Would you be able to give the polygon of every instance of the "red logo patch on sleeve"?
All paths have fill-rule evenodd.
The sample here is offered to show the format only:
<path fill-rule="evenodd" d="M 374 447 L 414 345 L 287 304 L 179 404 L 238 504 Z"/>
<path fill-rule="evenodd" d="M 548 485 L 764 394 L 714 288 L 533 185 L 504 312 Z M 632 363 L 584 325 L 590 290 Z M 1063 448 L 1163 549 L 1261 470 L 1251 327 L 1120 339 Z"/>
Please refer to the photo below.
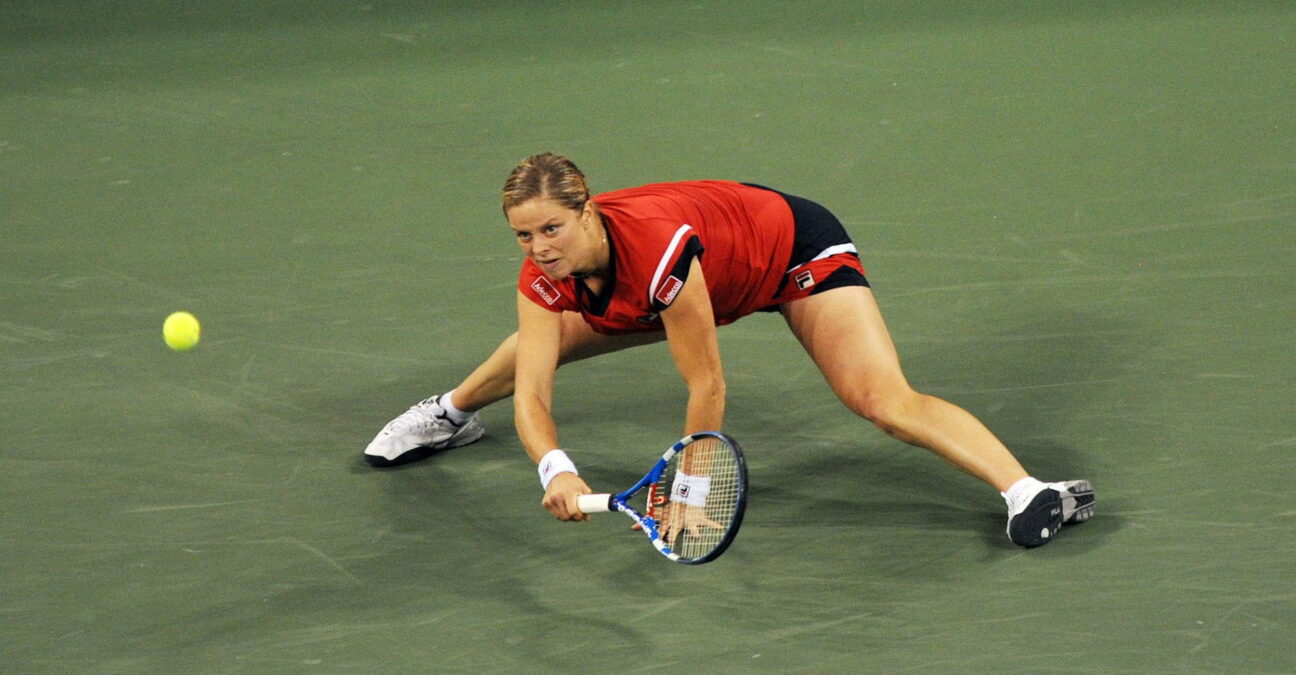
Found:
<path fill-rule="evenodd" d="M 669 305 L 673 300 L 681 289 L 684 282 L 672 274 L 664 281 L 655 295 L 655 299 L 665 305 Z"/>
<path fill-rule="evenodd" d="M 548 305 L 552 305 L 556 303 L 560 297 L 557 290 L 549 279 L 544 277 L 539 277 L 532 282 L 530 286 Z"/>

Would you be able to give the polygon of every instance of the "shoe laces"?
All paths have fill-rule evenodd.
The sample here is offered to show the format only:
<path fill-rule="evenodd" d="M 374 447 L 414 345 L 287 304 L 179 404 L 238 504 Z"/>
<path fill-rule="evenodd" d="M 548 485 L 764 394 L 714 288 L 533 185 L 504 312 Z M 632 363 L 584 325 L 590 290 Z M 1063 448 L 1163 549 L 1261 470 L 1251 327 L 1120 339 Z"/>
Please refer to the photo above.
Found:
<path fill-rule="evenodd" d="M 439 427 L 442 422 L 452 424 L 438 403 L 439 396 L 432 396 L 412 406 L 393 421 L 387 431 L 393 433 L 400 431 L 412 431 L 423 433 L 432 428 Z"/>

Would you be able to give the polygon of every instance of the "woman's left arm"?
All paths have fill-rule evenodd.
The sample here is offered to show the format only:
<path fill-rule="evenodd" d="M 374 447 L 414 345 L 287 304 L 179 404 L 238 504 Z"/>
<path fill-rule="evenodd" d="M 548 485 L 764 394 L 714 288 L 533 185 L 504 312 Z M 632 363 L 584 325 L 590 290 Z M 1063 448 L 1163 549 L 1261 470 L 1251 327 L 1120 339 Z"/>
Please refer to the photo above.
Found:
<path fill-rule="evenodd" d="M 672 356 L 688 388 L 689 395 L 684 434 L 721 429 L 725 405 L 725 387 L 712 305 L 700 261 L 695 258 L 691 264 L 688 278 L 671 305 L 660 313 Z"/>

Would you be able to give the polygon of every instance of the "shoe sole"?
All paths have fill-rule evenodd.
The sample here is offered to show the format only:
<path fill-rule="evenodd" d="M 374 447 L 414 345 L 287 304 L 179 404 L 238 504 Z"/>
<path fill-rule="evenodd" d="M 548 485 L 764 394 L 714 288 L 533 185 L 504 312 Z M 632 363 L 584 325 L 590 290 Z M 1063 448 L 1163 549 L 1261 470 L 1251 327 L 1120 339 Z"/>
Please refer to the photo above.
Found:
<path fill-rule="evenodd" d="M 1047 488 L 1040 491 L 1023 511 L 1012 518 L 1008 527 L 1008 535 L 1015 544 L 1028 548 L 1041 546 L 1051 541 L 1063 524 L 1063 510 L 1062 497 L 1057 489 Z"/>
<path fill-rule="evenodd" d="M 1060 484 L 1063 489 L 1059 491 L 1061 496 L 1063 521 L 1064 524 L 1072 524 L 1086 521 L 1091 518 L 1094 514 L 1096 500 L 1091 483 L 1085 480 L 1064 481 Z"/>

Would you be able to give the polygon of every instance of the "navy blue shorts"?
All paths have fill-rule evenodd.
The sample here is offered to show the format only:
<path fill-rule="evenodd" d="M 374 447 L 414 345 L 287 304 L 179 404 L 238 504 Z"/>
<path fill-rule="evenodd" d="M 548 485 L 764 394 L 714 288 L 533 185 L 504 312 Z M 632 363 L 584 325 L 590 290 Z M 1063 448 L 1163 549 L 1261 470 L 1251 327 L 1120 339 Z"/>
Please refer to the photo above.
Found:
<path fill-rule="evenodd" d="M 779 304 L 844 286 L 869 286 L 858 252 L 840 220 L 825 207 L 813 201 L 754 184 L 747 185 L 773 191 L 781 195 L 788 204 L 794 217 L 795 228 L 793 245 L 786 272 L 775 295 L 776 302 L 759 311 L 777 311 Z"/>

